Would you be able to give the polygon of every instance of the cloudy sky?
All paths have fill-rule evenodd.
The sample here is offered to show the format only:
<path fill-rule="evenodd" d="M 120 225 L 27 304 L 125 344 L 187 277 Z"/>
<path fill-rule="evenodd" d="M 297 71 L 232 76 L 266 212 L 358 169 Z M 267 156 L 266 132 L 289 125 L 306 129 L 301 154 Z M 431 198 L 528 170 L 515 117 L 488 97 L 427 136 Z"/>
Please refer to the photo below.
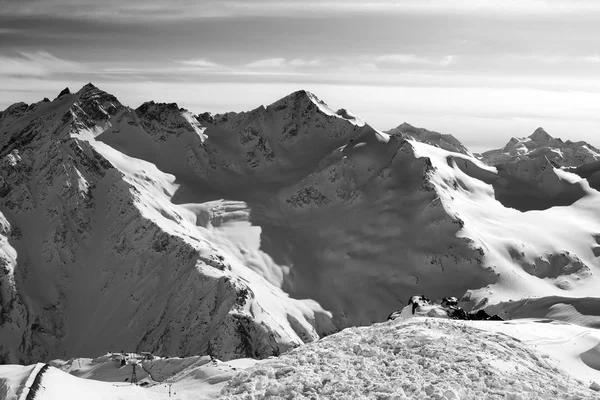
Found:
<path fill-rule="evenodd" d="M 259 0 L 100 0 L 0 0 L 0 110 L 17 101 L 32 102 L 57 95 L 66 85 L 76 90 L 88 81 L 117 96 L 125 104 L 135 107 L 147 100 L 174 102 L 195 112 L 243 111 L 270 103 L 297 89 L 309 89 L 335 108 L 345 107 L 383 131 L 404 122 L 455 135 L 474 151 L 502 146 L 511 136 L 527 136 L 541 125 L 554 136 L 588 141 L 600 147 L 600 1 L 593 0 Z"/>

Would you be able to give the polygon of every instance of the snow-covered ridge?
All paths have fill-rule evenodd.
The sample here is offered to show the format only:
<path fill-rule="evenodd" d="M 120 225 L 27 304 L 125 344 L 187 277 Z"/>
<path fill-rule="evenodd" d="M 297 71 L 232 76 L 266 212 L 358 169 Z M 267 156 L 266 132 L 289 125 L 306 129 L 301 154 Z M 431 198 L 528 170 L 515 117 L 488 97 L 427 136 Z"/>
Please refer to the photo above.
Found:
<path fill-rule="evenodd" d="M 472 155 L 469 151 L 460 141 L 450 134 L 443 134 L 421 128 L 417 128 L 405 122 L 393 129 L 386 131 L 386 133 L 391 134 L 402 135 L 405 139 L 414 140 L 444 149 L 451 152 L 455 152 L 467 155 Z"/>
<path fill-rule="evenodd" d="M 53 101 L 12 106 L 0 115 L 0 210 L 6 221 L 0 239 L 7 272 L 0 277 L 3 300 L 0 355 L 10 362 L 28 362 L 60 357 L 94 355 L 123 348 L 180 356 L 210 354 L 224 359 L 273 356 L 349 326 L 380 322 L 412 293 L 425 292 L 435 298 L 457 293 L 466 305 L 484 306 L 534 296 L 593 297 L 599 282 L 598 240 L 600 234 L 599 193 L 577 174 L 555 168 L 544 159 L 534 170 L 525 165 L 491 168 L 469 155 L 382 133 L 343 112 L 333 114 L 314 96 L 301 91 L 249 112 L 193 115 L 174 104 L 146 103 L 134 111 L 92 85 L 88 85 L 73 95 L 66 92 Z"/>

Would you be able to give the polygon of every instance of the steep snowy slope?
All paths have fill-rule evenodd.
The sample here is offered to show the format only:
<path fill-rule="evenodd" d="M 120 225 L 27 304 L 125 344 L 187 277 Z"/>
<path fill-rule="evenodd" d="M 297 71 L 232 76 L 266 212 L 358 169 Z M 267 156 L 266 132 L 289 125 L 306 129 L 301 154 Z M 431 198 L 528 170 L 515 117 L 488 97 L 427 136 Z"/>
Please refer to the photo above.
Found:
<path fill-rule="evenodd" d="M 173 104 L 145 103 L 134 111 L 120 104 L 116 98 L 88 84 L 75 94 L 65 93 L 53 101 L 31 105 L 17 104 L 0 114 L 0 156 L 2 160 L 0 209 L 6 221 L 2 223 L 2 309 L 0 353 L 8 363 L 102 354 L 109 350 L 147 350 L 170 356 L 212 354 L 222 359 L 271 356 L 345 327 L 380 321 L 418 291 L 434 298 L 452 294 L 477 307 L 535 296 L 596 297 L 600 265 L 597 251 L 600 228 L 599 193 L 582 177 L 541 162 L 494 169 L 469 156 L 377 131 L 345 110 L 334 111 L 312 94 L 303 90 L 250 112 L 195 116 Z"/>
<path fill-rule="evenodd" d="M 566 170 L 574 173 L 587 180 L 591 187 L 599 191 L 600 191 L 600 161 L 593 162 L 581 165 L 579 167 L 575 167 L 567 168 Z"/>
<path fill-rule="evenodd" d="M 481 160 L 490 165 L 502 164 L 519 160 L 530 159 L 546 158 L 556 166 L 571 167 L 575 167 L 591 162 L 600 160 L 600 150 L 589 144 L 583 141 L 573 142 L 569 140 L 565 142 L 548 134 L 544 129 L 540 127 L 531 136 L 524 138 L 513 138 L 502 148 L 485 152 L 481 154 Z"/>
<path fill-rule="evenodd" d="M 583 297 L 596 297 L 599 283 L 600 263 L 594 249 L 597 245 L 595 238 L 600 230 L 600 214 L 598 208 L 600 193 L 590 188 L 586 181 L 576 175 L 554 168 L 550 169 L 557 183 L 566 182 L 579 187 L 585 195 L 569 206 L 554 206 L 545 210 L 521 212 L 515 209 L 506 207 L 494 197 L 493 185 L 485 183 L 503 176 L 493 174 L 494 170 L 465 157 L 450 156 L 445 152 L 420 144 L 421 152 L 428 154 L 438 171 L 433 180 L 449 213 L 454 213 L 464 224 L 459 236 L 470 238 L 483 249 L 485 256 L 484 264 L 493 266 L 498 279 L 493 285 L 474 291 L 481 298 L 490 297 L 495 301 L 544 296 Z M 448 187 L 453 181 L 457 183 L 457 190 L 449 192 Z"/>
<path fill-rule="evenodd" d="M 22 362 L 81 354 L 97 354 L 111 348 L 141 348 L 168 354 L 200 354 L 210 352 L 224 359 L 242 356 L 264 356 L 274 354 L 319 336 L 316 328 L 331 330 L 326 312 L 313 302 L 293 300 L 211 242 L 211 233 L 196 224 L 196 215 L 184 208 L 175 207 L 169 200 L 177 188 L 173 176 L 162 173 L 153 165 L 130 158 L 99 142 L 90 145 L 94 135 L 102 131 L 116 114 L 125 109 L 115 98 L 88 84 L 76 94 L 64 94 L 54 101 L 12 107 L 1 115 L 0 157 L 5 166 L 1 171 L 3 188 L 0 210 L 5 216 L 2 232 L 2 309 L 0 354 L 5 362 Z M 324 317 L 316 322 L 319 312 Z"/>

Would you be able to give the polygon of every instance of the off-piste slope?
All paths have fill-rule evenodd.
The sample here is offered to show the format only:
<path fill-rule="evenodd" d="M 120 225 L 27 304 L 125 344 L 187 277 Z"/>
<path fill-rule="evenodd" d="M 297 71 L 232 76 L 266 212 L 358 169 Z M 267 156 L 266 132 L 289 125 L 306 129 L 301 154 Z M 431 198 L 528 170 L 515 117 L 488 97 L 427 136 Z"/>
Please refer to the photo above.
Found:
<path fill-rule="evenodd" d="M 540 127 L 531 136 L 524 138 L 512 138 L 503 148 L 487 151 L 481 154 L 481 160 L 490 165 L 494 165 L 529 159 L 546 158 L 556 166 L 571 167 L 577 167 L 581 165 L 600 160 L 600 150 L 589 144 L 583 141 L 573 142 L 569 140 L 563 141 L 562 139 L 553 137 Z"/>
<path fill-rule="evenodd" d="M 543 211 L 529 211 L 531 196 L 510 206 L 504 199 L 520 189 L 498 170 L 469 156 L 379 132 L 344 110 L 334 111 L 310 92 L 301 91 L 250 112 L 195 116 L 173 104 L 146 103 L 133 111 L 91 84 L 75 94 L 65 93 L 53 101 L 31 105 L 17 104 L 0 114 L 1 197 L 3 263 L 1 336 L 4 361 L 33 361 L 68 356 L 90 356 L 121 349 L 158 352 L 167 355 L 213 354 L 221 359 L 270 356 L 350 325 L 381 321 L 413 293 L 422 292 L 433 298 L 456 294 L 477 306 L 534 296 L 597 296 L 599 262 L 595 250 L 600 229 L 599 194 L 577 175 L 550 167 L 537 173 L 521 172 L 541 193 L 553 193 Z M 566 205 L 555 202 L 572 189 L 577 193 Z"/>

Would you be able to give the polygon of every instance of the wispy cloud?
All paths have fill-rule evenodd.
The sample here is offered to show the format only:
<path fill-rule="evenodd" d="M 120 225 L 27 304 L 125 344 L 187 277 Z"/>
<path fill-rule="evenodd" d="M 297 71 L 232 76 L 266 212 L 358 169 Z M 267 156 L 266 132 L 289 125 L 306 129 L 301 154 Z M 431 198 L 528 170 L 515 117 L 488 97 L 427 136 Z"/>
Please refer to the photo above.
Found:
<path fill-rule="evenodd" d="M 373 61 L 380 63 L 407 64 L 435 65 L 446 66 L 457 63 L 458 61 L 458 56 L 452 55 L 447 55 L 440 59 L 433 58 L 415 55 L 416 54 L 389 54 L 375 57 Z"/>
<path fill-rule="evenodd" d="M 182 64 L 188 66 L 200 68 L 218 68 L 222 66 L 205 58 L 199 58 L 201 59 L 186 60 L 179 62 Z"/>
<path fill-rule="evenodd" d="M 246 65 L 247 68 L 258 69 L 279 69 L 289 67 L 295 67 L 299 68 L 304 67 L 314 67 L 318 66 L 323 65 L 324 61 L 323 59 L 313 59 L 309 60 L 300 58 L 296 58 L 289 60 L 285 58 L 280 57 L 276 58 L 263 59 L 251 62 Z"/>
<path fill-rule="evenodd" d="M 0 54 L 0 75 L 5 76 L 21 76 L 44 77 L 50 76 L 56 74 L 73 73 L 80 72 L 84 69 L 82 65 L 74 62 L 61 59 L 47 52 L 38 52 L 34 53 L 24 52 L 20 52 L 18 57 L 4 56 Z"/>
<path fill-rule="evenodd" d="M 271 58 L 267 59 L 263 59 L 251 62 L 246 65 L 246 67 L 251 68 L 281 68 L 287 66 L 288 64 L 285 58 Z"/>
<path fill-rule="evenodd" d="M 300 58 L 296 58 L 289 61 L 289 64 L 296 67 L 314 67 L 319 66 L 324 64 L 325 60 L 323 59 L 314 59 L 308 60 Z"/>

